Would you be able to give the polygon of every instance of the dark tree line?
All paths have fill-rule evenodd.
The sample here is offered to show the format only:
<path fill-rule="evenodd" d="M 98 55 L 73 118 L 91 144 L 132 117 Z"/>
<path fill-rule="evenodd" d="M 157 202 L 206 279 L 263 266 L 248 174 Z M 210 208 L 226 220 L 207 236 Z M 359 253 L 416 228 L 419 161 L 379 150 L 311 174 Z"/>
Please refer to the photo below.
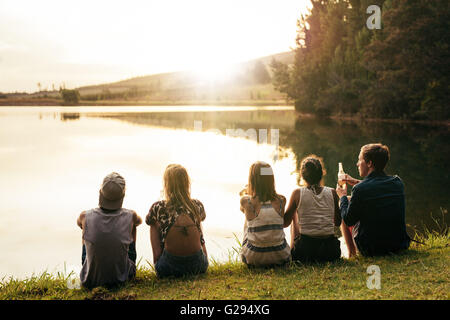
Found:
<path fill-rule="evenodd" d="M 78 103 L 80 99 L 80 95 L 78 91 L 79 90 L 74 89 L 72 90 L 70 89 L 60 88 L 60 94 L 63 100 L 65 105 L 73 105 L 78 104 Z"/>
<path fill-rule="evenodd" d="M 450 41 L 450 1 L 446 0 L 312 0 L 312 8 L 309 14 L 299 18 L 295 52 L 295 62 L 291 67 L 272 60 L 273 82 L 275 88 L 295 101 L 296 110 L 320 115 L 339 114 L 358 114 L 369 117 L 423 119 L 449 119 L 450 113 L 449 103 Z M 365 23 L 371 15 L 366 13 L 367 8 L 374 4 L 381 8 L 381 29 L 370 30 Z"/>

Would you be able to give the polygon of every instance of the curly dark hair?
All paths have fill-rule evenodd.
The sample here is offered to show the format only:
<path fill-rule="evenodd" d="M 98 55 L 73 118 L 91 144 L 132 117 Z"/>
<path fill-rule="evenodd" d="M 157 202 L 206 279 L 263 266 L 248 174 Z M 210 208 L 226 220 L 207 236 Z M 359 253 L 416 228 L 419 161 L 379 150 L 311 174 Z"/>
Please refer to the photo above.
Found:
<path fill-rule="evenodd" d="M 300 174 L 304 181 L 309 185 L 322 185 L 322 178 L 326 175 L 326 171 L 324 167 L 323 160 L 322 158 L 315 155 L 311 154 L 302 159 L 300 167 Z"/>

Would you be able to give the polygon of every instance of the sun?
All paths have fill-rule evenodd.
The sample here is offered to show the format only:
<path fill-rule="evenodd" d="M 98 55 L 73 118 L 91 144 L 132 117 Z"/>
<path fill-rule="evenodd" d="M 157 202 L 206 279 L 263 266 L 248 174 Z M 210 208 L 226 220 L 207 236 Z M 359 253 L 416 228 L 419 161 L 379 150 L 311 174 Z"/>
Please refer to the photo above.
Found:
<path fill-rule="evenodd" d="M 192 67 L 191 71 L 192 75 L 197 80 L 206 83 L 213 83 L 230 80 L 234 78 L 238 73 L 238 69 L 236 65 L 231 63 L 226 64 L 220 63 L 203 63 Z"/>

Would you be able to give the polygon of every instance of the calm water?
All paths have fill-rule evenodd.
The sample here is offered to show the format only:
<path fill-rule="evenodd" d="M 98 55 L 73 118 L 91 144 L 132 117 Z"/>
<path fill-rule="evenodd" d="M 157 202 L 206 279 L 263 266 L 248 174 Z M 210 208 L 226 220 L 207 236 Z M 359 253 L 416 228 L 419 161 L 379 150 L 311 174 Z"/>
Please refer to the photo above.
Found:
<path fill-rule="evenodd" d="M 244 217 L 239 210 L 239 192 L 246 183 L 249 167 L 255 160 L 265 160 L 273 165 L 278 192 L 288 197 L 296 187 L 297 177 L 294 173 L 301 159 L 311 153 L 323 156 L 328 173 L 324 180 L 327 186 L 335 186 L 338 162 L 343 162 L 344 170 L 353 176 L 358 177 L 355 164 L 361 145 L 371 142 L 383 142 L 391 148 L 391 159 L 387 171 L 391 174 L 398 174 L 405 183 L 407 195 L 407 220 L 410 235 L 414 235 L 414 229 L 433 228 L 434 222 L 429 214 L 440 218 L 441 208 L 449 208 L 449 128 L 443 127 L 409 126 L 394 124 L 365 124 L 299 119 L 291 108 L 197 107 L 132 107 L 72 108 L 32 107 L 28 108 L 0 108 L 0 247 L 0 277 L 9 276 L 21 277 L 46 270 L 51 272 L 79 268 L 81 263 L 81 231 L 75 224 L 80 211 L 97 206 L 99 187 L 104 176 L 112 171 L 120 172 L 127 180 L 127 192 L 123 206 L 135 210 L 144 219 L 151 204 L 160 198 L 164 168 L 170 163 L 180 163 L 186 167 L 192 179 L 192 195 L 204 203 L 207 215 L 204 225 L 205 237 L 209 256 L 219 260 L 227 260 L 236 245 L 234 234 L 241 240 Z M 142 265 L 152 261 L 148 226 L 144 224 L 138 228 L 137 253 Z M 229 131 L 239 129 L 248 134 L 247 138 L 232 136 Z M 259 133 L 257 142 L 251 133 Z M 290 229 L 284 229 L 288 239 Z"/>

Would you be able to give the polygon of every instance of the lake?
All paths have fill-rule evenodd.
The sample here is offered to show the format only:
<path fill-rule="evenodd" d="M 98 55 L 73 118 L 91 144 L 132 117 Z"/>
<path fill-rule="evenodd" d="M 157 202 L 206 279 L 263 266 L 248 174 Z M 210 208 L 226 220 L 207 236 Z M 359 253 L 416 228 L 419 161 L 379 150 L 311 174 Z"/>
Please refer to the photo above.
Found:
<path fill-rule="evenodd" d="M 371 142 L 382 142 L 390 147 L 391 158 L 386 171 L 390 174 L 397 174 L 404 180 L 406 192 L 408 233 L 413 237 L 415 230 L 437 229 L 434 219 L 448 221 L 448 215 L 441 213 L 449 208 L 449 171 L 447 166 L 450 161 L 449 127 L 404 124 L 303 119 L 290 107 L 182 107 L 4 107 L 0 108 L 0 240 L 1 246 L 0 277 L 23 277 L 46 270 L 50 272 L 79 269 L 81 265 L 81 231 L 76 224 L 77 216 L 84 210 L 97 206 L 99 189 L 104 176 L 113 171 L 119 172 L 126 179 L 127 189 L 123 206 L 136 211 L 144 219 L 152 203 L 161 198 L 162 178 L 166 166 L 171 163 L 179 163 L 186 167 L 191 178 L 192 196 L 203 202 L 207 216 L 203 225 L 208 255 L 218 261 L 228 260 L 237 245 L 235 237 L 242 241 L 244 217 L 239 208 L 239 191 L 247 184 L 249 165 L 258 160 L 269 162 L 274 170 L 277 191 L 288 198 L 297 185 L 296 171 L 302 158 L 312 153 L 323 157 L 326 169 L 325 185 L 336 186 L 338 162 L 342 162 L 346 173 L 359 178 L 356 163 L 360 147 Z M 153 261 L 149 237 L 149 228 L 145 223 L 138 228 L 137 253 L 142 266 Z M 289 229 L 285 228 L 286 237 L 290 240 Z"/>

